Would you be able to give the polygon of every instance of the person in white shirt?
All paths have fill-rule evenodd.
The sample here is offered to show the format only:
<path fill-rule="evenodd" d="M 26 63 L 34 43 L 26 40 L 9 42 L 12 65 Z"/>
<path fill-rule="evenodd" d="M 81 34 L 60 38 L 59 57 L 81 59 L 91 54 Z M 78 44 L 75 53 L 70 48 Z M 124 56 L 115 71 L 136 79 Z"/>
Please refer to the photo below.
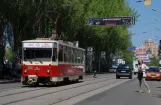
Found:
<path fill-rule="evenodd" d="M 146 74 L 146 70 L 150 68 L 145 64 L 144 65 L 143 60 L 139 59 L 138 62 L 138 71 L 139 69 L 138 74 L 138 78 L 140 87 L 140 91 L 139 91 L 141 94 L 142 90 L 142 83 L 144 83 L 144 84 L 148 90 L 148 93 L 150 93 L 150 89 L 146 81 L 145 80 Z"/>

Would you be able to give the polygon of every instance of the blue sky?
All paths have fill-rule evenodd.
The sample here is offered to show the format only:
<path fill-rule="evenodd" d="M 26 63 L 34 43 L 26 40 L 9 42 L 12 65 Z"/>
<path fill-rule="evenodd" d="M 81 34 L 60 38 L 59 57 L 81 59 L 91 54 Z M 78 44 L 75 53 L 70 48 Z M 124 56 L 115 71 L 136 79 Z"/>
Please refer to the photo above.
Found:
<path fill-rule="evenodd" d="M 131 39 L 134 46 L 138 47 L 141 46 L 141 43 L 146 40 L 151 39 L 157 43 L 158 44 L 159 44 L 159 40 L 161 40 L 161 4 L 161 0 L 152 0 L 152 5 L 148 6 L 144 6 L 143 1 L 144 0 L 141 0 L 142 2 L 137 3 L 138 0 L 127 0 L 128 3 L 131 8 L 135 8 L 135 9 L 138 13 L 140 15 L 136 22 L 136 24 L 130 28 L 129 29 L 133 34 Z M 153 8 L 158 11 L 154 11 L 152 10 Z M 154 20 L 156 19 L 160 21 L 158 21 Z M 160 30 L 156 30 L 159 29 L 160 29 Z M 155 29 L 156 28 L 158 29 Z"/>

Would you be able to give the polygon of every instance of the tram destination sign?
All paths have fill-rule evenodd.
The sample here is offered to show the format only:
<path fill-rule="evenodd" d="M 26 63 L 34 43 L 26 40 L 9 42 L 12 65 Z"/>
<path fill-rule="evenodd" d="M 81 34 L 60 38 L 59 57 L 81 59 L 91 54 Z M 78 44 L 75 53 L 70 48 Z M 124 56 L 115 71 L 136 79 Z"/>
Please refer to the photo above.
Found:
<path fill-rule="evenodd" d="M 88 23 L 89 21 L 88 25 L 90 26 L 94 26 L 98 25 L 103 26 L 109 26 L 124 25 L 134 25 L 135 23 L 135 17 L 131 16 L 126 16 L 128 17 L 115 17 L 101 18 L 89 18 L 89 19 Z"/>
<path fill-rule="evenodd" d="M 53 44 L 51 43 L 23 43 L 23 47 L 26 48 L 52 48 L 53 46 Z"/>

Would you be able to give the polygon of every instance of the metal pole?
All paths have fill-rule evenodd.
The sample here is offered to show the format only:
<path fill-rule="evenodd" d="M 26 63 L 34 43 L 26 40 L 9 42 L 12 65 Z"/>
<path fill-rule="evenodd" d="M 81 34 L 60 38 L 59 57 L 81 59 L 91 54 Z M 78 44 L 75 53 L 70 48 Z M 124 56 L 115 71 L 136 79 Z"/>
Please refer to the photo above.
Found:
<path fill-rule="evenodd" d="M 99 73 L 100 71 L 100 51 L 99 53 Z"/>

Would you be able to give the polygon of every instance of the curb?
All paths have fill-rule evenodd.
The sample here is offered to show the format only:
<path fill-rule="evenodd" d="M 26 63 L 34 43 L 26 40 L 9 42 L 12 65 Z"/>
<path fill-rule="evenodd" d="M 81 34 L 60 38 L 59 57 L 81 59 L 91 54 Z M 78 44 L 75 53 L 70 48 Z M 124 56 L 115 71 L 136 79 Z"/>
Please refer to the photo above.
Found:
<path fill-rule="evenodd" d="M 17 79 L 13 80 L 6 80 L 0 81 L 0 84 L 12 83 L 21 82 L 21 80 L 20 79 Z"/>

